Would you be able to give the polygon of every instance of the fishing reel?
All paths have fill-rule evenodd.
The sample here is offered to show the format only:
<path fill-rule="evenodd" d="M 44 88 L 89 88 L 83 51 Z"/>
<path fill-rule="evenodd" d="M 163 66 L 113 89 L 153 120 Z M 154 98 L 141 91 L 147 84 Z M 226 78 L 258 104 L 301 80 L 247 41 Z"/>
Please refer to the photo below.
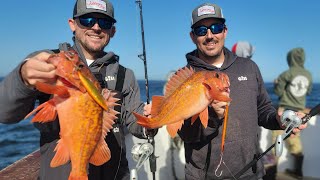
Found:
<path fill-rule="evenodd" d="M 282 153 L 284 144 L 284 139 L 292 133 L 293 129 L 298 127 L 305 122 L 300 118 L 298 117 L 294 111 L 290 110 L 286 110 L 281 117 L 281 124 L 286 127 L 283 134 L 277 136 L 275 144 L 275 155 L 278 157 L 280 157 Z"/>
<path fill-rule="evenodd" d="M 145 162 L 146 161 L 148 160 L 149 156 L 153 153 L 154 149 L 152 145 L 153 144 L 147 143 L 138 143 L 133 146 L 131 151 L 132 157 L 133 160 L 137 162 L 136 166 L 135 168 L 131 170 L 130 175 L 130 179 L 133 180 L 138 180 L 137 172 Z"/>
<path fill-rule="evenodd" d="M 235 179 L 240 178 L 241 175 L 245 173 L 248 169 L 252 167 L 265 155 L 274 147 L 277 149 L 275 151 L 277 156 L 279 156 L 282 154 L 283 146 L 283 141 L 287 139 L 290 135 L 294 128 L 298 127 L 302 124 L 303 124 L 307 123 L 310 119 L 312 117 L 320 113 L 320 104 L 318 104 L 310 110 L 311 111 L 302 118 L 302 119 L 297 116 L 293 111 L 285 111 L 282 116 L 281 118 L 281 122 L 285 127 L 286 125 L 286 129 L 283 135 L 278 136 L 276 142 L 273 144 L 262 153 L 258 156 L 255 156 L 251 162 L 250 162 L 237 173 L 234 177 Z"/>

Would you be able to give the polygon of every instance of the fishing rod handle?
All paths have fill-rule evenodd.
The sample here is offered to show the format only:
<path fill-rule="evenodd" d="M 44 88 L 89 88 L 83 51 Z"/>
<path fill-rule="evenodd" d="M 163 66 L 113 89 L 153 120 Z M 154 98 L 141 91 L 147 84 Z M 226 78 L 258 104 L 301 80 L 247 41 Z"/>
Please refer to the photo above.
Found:
<path fill-rule="evenodd" d="M 245 172 L 255 164 L 257 163 L 258 159 L 254 158 L 255 159 L 248 164 L 240 171 L 234 176 L 236 179 L 240 178 L 241 175 L 245 173 Z"/>

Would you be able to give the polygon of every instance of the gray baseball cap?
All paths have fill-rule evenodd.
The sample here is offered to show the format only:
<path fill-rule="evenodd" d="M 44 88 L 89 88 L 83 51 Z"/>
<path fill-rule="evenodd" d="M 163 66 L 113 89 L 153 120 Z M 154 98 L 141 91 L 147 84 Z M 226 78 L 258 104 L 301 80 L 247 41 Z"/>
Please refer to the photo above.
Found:
<path fill-rule="evenodd" d="M 87 14 L 92 13 L 100 13 L 110 17 L 115 23 L 116 21 L 114 17 L 114 11 L 113 6 L 109 0 L 77 0 L 75 5 L 74 7 L 73 16 L 74 18 L 77 17 Z"/>
<path fill-rule="evenodd" d="M 209 3 L 205 3 L 195 8 L 192 12 L 192 16 L 191 27 L 192 27 L 198 22 L 203 19 L 212 18 L 221 19 L 222 22 L 225 23 L 225 20 L 223 16 L 222 10 L 218 5 Z"/>

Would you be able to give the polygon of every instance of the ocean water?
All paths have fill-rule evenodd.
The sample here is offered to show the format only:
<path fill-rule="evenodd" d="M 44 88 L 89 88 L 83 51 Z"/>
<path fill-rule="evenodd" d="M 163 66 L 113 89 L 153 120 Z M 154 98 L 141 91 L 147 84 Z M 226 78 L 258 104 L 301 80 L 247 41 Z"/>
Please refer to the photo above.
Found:
<path fill-rule="evenodd" d="M 26 119 L 16 124 L 4 125 L 6 124 L 0 124 L 0 170 L 4 168 L 39 148 L 39 133 L 37 129 L 36 130 L 31 122 L 30 124 L 30 119 Z M 150 100 L 153 95 L 162 95 L 164 85 L 166 81 L 149 81 L 149 88 Z M 308 98 L 307 107 L 313 107 L 319 103 L 320 103 L 320 84 L 314 84 L 314 88 L 312 94 Z M 273 92 L 273 83 L 266 83 L 265 85 L 270 96 L 274 103 L 277 103 L 277 96 Z M 146 102 L 146 96 L 145 81 L 138 81 L 140 87 L 142 100 Z M 0 77 L 0 82 L 2 79 Z"/>

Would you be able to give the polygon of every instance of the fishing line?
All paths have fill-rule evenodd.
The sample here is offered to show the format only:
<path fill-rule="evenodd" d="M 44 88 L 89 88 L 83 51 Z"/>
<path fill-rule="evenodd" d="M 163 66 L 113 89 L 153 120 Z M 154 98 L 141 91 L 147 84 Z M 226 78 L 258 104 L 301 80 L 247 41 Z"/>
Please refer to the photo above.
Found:
<path fill-rule="evenodd" d="M 223 153 L 221 153 L 220 156 L 220 161 L 218 165 L 216 171 L 215 169 L 215 174 L 218 178 L 219 177 L 221 176 L 223 171 L 222 170 L 218 176 L 217 173 L 217 172 L 220 167 L 222 164 L 226 167 L 228 171 L 235 180 L 237 180 L 235 176 L 231 171 L 224 161 L 223 161 L 222 157 L 223 159 Z"/>
<path fill-rule="evenodd" d="M 218 170 L 220 169 L 222 163 L 225 164 L 228 170 L 228 167 L 226 165 L 223 160 L 224 151 L 224 147 L 226 135 L 227 129 L 229 107 L 229 102 L 226 106 L 226 108 L 224 114 L 223 127 L 222 134 L 221 145 L 220 149 L 221 147 L 220 157 L 220 161 L 215 171 L 215 175 L 218 177 L 222 176 L 223 170 L 220 171 L 220 174 L 218 174 Z"/>
<path fill-rule="evenodd" d="M 121 162 L 122 158 L 122 154 L 123 148 L 122 143 L 122 139 L 120 136 L 120 158 L 117 169 L 114 179 L 115 180 L 116 180 L 120 167 Z M 121 131 L 117 132 L 120 133 L 120 132 Z"/>
<path fill-rule="evenodd" d="M 137 18 L 135 18 L 136 22 L 136 35 L 137 33 L 135 40 L 136 38 L 136 43 L 137 47 L 140 47 L 137 49 L 142 49 L 142 45 L 141 40 L 142 39 L 141 34 L 140 19 L 140 13 L 139 15 L 140 10 L 139 6 L 135 6 L 136 8 L 136 12 L 138 12 L 135 17 Z M 141 54 L 141 52 L 137 50 L 137 53 L 140 54 Z"/>
<path fill-rule="evenodd" d="M 140 22 L 142 46 L 142 54 L 139 54 L 138 56 L 142 61 L 143 59 L 144 67 L 145 80 L 146 96 L 146 100 L 147 104 L 150 104 L 148 79 L 147 66 L 146 50 L 145 45 L 145 41 L 144 30 L 143 19 L 142 6 L 142 2 L 143 1 L 139 0 L 134 1 L 136 2 L 139 8 L 140 16 Z M 148 134 L 147 138 L 149 143 L 151 144 L 154 150 L 149 157 L 149 159 L 150 171 L 152 172 L 153 180 L 155 180 L 156 165 L 155 146 L 154 135 L 155 137 L 156 132 L 155 130 L 151 130 Z"/>
<path fill-rule="evenodd" d="M 218 177 L 220 177 L 222 175 L 223 171 L 221 170 L 220 174 L 218 176 L 217 172 L 219 169 L 221 165 L 223 160 L 222 161 L 223 156 L 223 152 L 221 152 L 220 155 L 220 160 L 218 165 L 215 171 L 215 175 Z"/>

